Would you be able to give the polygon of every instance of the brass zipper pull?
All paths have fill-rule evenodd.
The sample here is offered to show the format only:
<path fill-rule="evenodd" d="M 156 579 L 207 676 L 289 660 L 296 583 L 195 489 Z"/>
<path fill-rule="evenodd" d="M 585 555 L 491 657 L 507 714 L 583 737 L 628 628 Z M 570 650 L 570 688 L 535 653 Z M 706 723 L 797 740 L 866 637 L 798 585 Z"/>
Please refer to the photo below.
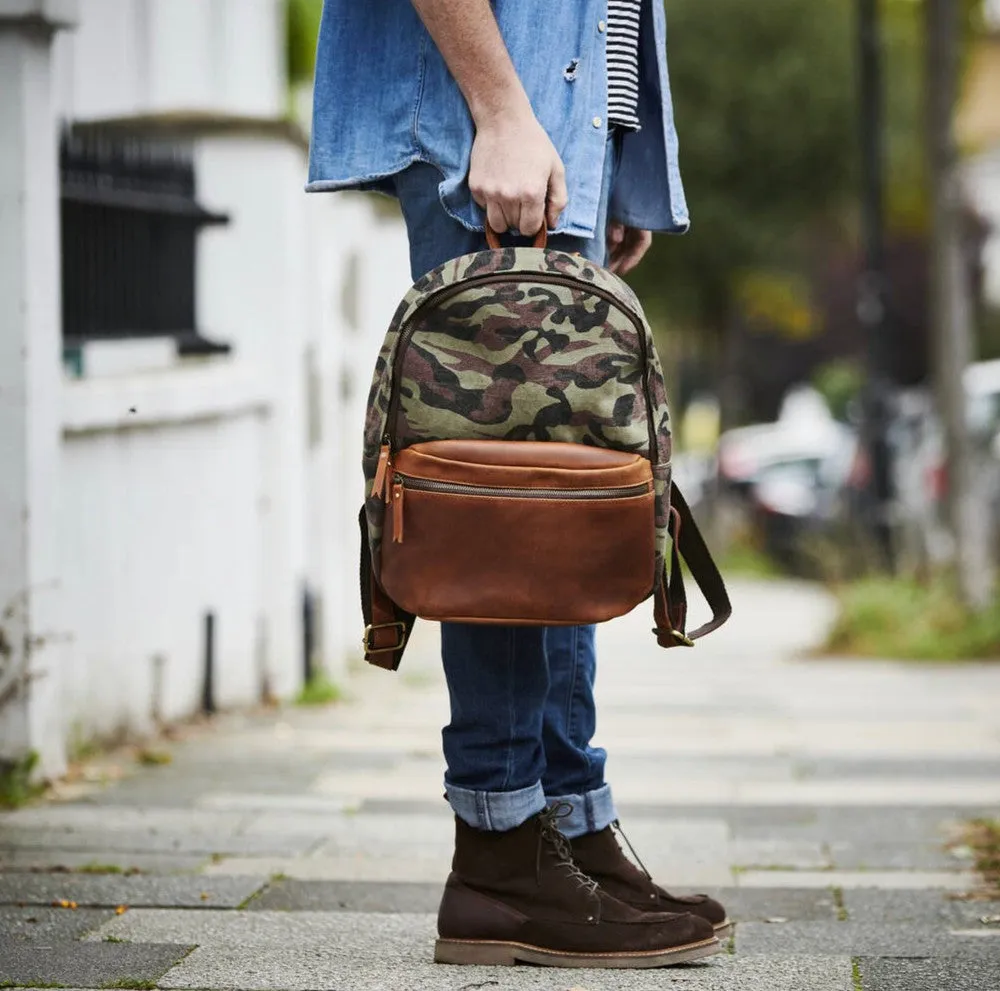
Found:
<path fill-rule="evenodd" d="M 388 445 L 383 444 L 380 450 L 377 466 L 372 489 L 372 496 L 377 497 L 382 496 L 386 485 L 386 477 L 390 464 L 390 449 Z"/>
<path fill-rule="evenodd" d="M 403 517 L 404 487 L 401 479 L 396 478 L 392 487 L 393 543 L 403 543 Z"/>
<path fill-rule="evenodd" d="M 387 506 L 392 499 L 392 494 L 395 483 L 395 472 L 393 464 L 390 459 L 384 489 L 384 501 Z"/>

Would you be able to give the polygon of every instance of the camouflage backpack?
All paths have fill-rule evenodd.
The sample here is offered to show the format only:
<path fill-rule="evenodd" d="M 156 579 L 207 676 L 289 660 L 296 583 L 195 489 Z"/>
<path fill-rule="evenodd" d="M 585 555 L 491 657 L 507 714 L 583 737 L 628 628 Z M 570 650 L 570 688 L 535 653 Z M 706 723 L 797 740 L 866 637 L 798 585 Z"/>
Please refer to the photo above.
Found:
<path fill-rule="evenodd" d="M 655 634 L 660 647 L 687 645 L 721 625 L 731 613 L 725 587 L 680 493 L 671 484 L 671 437 L 663 377 L 648 324 L 633 290 L 616 276 L 577 255 L 537 247 L 490 249 L 451 260 L 419 279 L 397 309 L 376 363 L 364 432 L 365 505 L 361 513 L 361 590 L 366 660 L 391 670 L 398 667 L 414 618 L 517 625 L 597 622 L 628 611 L 643 599 L 654 596 Z M 684 558 L 713 611 L 712 620 L 688 635 L 680 557 Z"/>

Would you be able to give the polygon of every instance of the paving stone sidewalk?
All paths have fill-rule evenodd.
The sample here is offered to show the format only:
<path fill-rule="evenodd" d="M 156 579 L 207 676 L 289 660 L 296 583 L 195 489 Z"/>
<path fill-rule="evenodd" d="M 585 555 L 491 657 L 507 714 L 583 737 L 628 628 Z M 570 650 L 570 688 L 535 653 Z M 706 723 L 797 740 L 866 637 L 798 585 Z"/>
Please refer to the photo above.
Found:
<path fill-rule="evenodd" d="M 725 900 L 738 924 L 729 951 L 703 964 L 660 971 L 621 972 L 437 967 L 430 962 L 437 903 L 450 858 L 452 822 L 441 794 L 440 730 L 448 705 L 436 656 L 437 630 L 422 626 L 398 675 L 362 670 L 350 685 L 351 700 L 336 707 L 221 717 L 213 728 L 171 745 L 172 763 L 134 769 L 116 783 L 79 786 L 59 800 L 0 815 L 0 987 L 255 989 L 473 989 L 756 991 L 996 991 L 1000 986 L 1000 924 L 1000 903 L 955 899 L 976 884 L 966 852 L 946 845 L 956 822 L 1000 811 L 1000 665 L 929 666 L 808 659 L 802 655 L 821 637 L 832 607 L 820 590 L 790 583 L 735 583 L 733 623 L 692 651 L 660 652 L 654 647 L 645 610 L 601 628 L 600 741 L 611 753 L 608 769 L 627 833 L 653 874 L 678 890 L 705 890 Z"/>

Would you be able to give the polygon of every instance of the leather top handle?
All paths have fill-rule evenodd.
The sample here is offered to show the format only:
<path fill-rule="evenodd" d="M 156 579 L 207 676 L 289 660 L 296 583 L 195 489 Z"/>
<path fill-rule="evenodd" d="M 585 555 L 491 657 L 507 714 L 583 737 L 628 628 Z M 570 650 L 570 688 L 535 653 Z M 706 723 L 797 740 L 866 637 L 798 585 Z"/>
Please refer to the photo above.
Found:
<path fill-rule="evenodd" d="M 499 239 L 500 236 L 487 221 L 485 229 L 486 240 L 489 247 L 494 250 L 500 249 L 501 245 Z M 547 231 L 544 223 L 534 238 L 532 246 L 535 248 L 545 248 L 547 243 Z"/>

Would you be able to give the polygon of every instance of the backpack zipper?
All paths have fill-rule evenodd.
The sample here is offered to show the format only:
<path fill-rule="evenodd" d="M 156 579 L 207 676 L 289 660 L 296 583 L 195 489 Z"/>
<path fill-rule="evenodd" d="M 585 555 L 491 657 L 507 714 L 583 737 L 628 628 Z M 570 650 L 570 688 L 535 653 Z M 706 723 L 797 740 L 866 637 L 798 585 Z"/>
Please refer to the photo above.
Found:
<path fill-rule="evenodd" d="M 391 496 L 393 523 L 393 543 L 403 543 L 403 511 L 405 490 L 418 491 L 479 497 L 557 500 L 604 500 L 642 496 L 652 492 L 651 482 L 638 483 L 627 486 L 584 489 L 549 489 L 522 487 L 485 486 L 477 484 L 448 482 L 394 473 L 392 477 Z M 387 496 L 391 495 L 387 488 Z"/>
<path fill-rule="evenodd" d="M 395 446 L 394 431 L 399 402 L 399 394 L 402 371 L 400 357 L 413 332 L 413 325 L 421 313 L 433 303 L 438 305 L 476 285 L 488 283 L 528 282 L 559 285 L 570 288 L 579 288 L 580 282 L 556 275 L 541 273 L 510 272 L 473 277 L 430 295 L 414 311 L 408 319 L 405 327 L 400 330 L 393 352 L 393 366 L 391 380 L 391 391 L 383 442 L 390 447 L 390 455 Z M 656 464 L 659 460 L 653 409 L 649 389 L 649 366 L 645 329 L 640 318 L 609 292 L 597 287 L 588 287 L 588 291 L 612 305 L 628 317 L 636 329 L 642 364 L 642 389 L 646 404 L 646 414 L 651 463 Z"/>

